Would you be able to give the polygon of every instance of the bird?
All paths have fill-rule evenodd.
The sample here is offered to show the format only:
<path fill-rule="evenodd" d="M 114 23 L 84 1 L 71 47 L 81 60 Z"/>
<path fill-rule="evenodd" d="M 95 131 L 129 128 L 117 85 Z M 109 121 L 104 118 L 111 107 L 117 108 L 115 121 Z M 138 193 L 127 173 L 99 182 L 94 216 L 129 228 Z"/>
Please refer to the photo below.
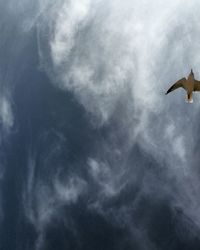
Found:
<path fill-rule="evenodd" d="M 193 91 L 200 91 L 200 81 L 199 81 L 194 78 L 194 74 L 192 68 L 191 71 L 187 78 L 187 79 L 184 77 L 175 82 L 167 91 L 165 94 L 167 95 L 169 93 L 181 87 L 187 92 L 185 101 L 188 103 L 193 103 L 193 97 L 192 99 Z"/>

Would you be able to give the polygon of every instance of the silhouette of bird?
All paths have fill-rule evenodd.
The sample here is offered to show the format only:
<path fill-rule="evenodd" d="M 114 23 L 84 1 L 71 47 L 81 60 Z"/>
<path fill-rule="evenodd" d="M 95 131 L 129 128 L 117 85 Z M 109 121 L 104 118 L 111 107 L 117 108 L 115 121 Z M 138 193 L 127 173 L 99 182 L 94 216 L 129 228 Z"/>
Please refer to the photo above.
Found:
<path fill-rule="evenodd" d="M 199 81 L 194 78 L 194 74 L 192 68 L 191 71 L 187 78 L 187 80 L 185 77 L 179 80 L 171 86 L 165 94 L 167 95 L 169 93 L 177 89 L 178 88 L 182 87 L 187 93 L 186 98 L 186 102 L 189 103 L 193 103 L 193 99 L 192 97 L 193 91 L 200 91 L 200 81 Z"/>

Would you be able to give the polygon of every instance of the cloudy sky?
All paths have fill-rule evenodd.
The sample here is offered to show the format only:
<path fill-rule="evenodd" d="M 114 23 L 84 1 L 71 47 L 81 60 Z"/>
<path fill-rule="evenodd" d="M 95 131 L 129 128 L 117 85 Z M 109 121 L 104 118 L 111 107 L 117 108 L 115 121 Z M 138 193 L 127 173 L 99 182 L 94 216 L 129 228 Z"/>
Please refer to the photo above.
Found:
<path fill-rule="evenodd" d="M 200 137 L 200 93 L 194 93 L 194 104 L 186 104 L 185 99 L 185 92 L 180 89 L 167 96 L 163 95 L 171 84 L 189 73 L 192 67 L 196 78 L 200 80 L 200 1 L 172 0 L 167 1 L 155 0 L 56 0 L 11 0 L 0 2 L 0 202 L 0 249 L 5 250 L 137 250 L 200 250 L 200 173 L 199 169 L 200 153 L 199 149 Z"/>

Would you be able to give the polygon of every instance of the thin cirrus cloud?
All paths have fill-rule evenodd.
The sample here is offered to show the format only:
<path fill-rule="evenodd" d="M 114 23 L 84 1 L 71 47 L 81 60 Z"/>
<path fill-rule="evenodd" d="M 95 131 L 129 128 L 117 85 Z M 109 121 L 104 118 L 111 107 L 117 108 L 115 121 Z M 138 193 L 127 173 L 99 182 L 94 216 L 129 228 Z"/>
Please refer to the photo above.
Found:
<path fill-rule="evenodd" d="M 23 203 L 25 215 L 35 228 L 38 237 L 35 242 L 34 249 L 41 249 L 45 246 L 46 242 L 46 231 L 51 223 L 56 218 L 61 218 L 65 221 L 66 227 L 70 227 L 70 218 L 65 218 L 64 213 L 64 208 L 76 204 L 80 197 L 86 194 L 88 187 L 86 181 L 77 175 L 73 174 L 69 175 L 59 175 L 59 166 L 50 163 L 55 157 L 53 151 L 57 151 L 57 147 L 59 147 L 59 142 L 55 145 L 47 147 L 50 152 L 49 156 L 42 158 L 42 163 L 38 165 L 36 162 L 38 152 L 35 153 L 31 152 L 28 157 L 28 165 L 27 163 L 28 170 L 25 183 L 26 183 L 23 192 Z M 49 174 L 45 173 L 46 179 L 43 175 L 45 171 L 46 163 L 47 165 Z M 49 173 L 52 171 L 51 168 L 54 168 L 53 173 Z M 74 230 L 71 227 L 70 230 Z M 59 154 L 59 158 L 61 157 Z"/>
<path fill-rule="evenodd" d="M 199 106 L 198 95 L 195 99 L 195 105 L 187 107 L 184 101 L 184 94 L 180 91 L 168 97 L 163 96 L 167 87 L 176 80 L 189 73 L 192 66 L 198 78 L 199 74 L 197 66 L 200 60 L 197 52 L 200 48 L 198 40 L 199 18 L 197 11 L 197 1 L 186 2 L 178 1 L 171 1 L 164 3 L 160 1 L 149 2 L 145 1 L 128 1 L 122 2 L 80 0 L 60 2 L 58 9 L 55 4 L 49 15 L 45 12 L 38 27 L 41 61 L 53 81 L 59 88 L 73 92 L 77 99 L 96 122 L 93 126 L 105 126 L 114 116 L 115 122 L 123 125 L 122 130 L 126 130 L 129 135 L 126 144 L 128 148 L 137 143 L 147 152 L 153 156 L 157 161 L 166 163 L 169 173 L 179 179 L 181 188 L 190 197 L 191 188 L 185 182 L 193 176 L 192 171 L 196 171 L 191 167 L 192 149 L 196 139 L 193 133 L 193 124 L 188 124 L 190 120 L 195 120 Z M 124 110 L 118 114 L 117 108 L 121 99 Z M 43 34 L 49 34 L 45 43 Z"/>
<path fill-rule="evenodd" d="M 6 129 L 5 130 L 9 131 L 12 127 L 14 123 L 14 119 L 10 100 L 5 96 L 1 96 L 0 107 L 0 118 L 2 126 Z"/>
<path fill-rule="evenodd" d="M 180 1 L 175 1 L 164 4 L 159 1 L 151 4 L 127 1 L 123 5 L 119 2 L 105 4 L 103 1 L 92 2 L 88 1 L 63 1 L 63 7 L 57 10 L 56 17 L 52 27 L 49 45 L 52 61 L 48 64 L 53 65 L 51 69 L 55 74 L 60 87 L 74 92 L 78 101 L 84 105 L 86 109 L 99 119 L 100 124 L 106 123 L 115 111 L 115 107 L 120 98 L 127 94 L 126 90 L 131 91 L 128 97 L 130 111 L 129 115 L 134 121 L 132 135 L 133 139 L 142 135 L 142 140 L 157 146 L 166 140 L 165 133 L 171 133 L 170 126 L 176 127 L 172 118 L 166 111 L 169 105 L 169 101 L 164 100 L 163 94 L 170 83 L 188 72 L 190 67 L 198 62 L 198 56 L 193 53 L 199 49 L 199 45 L 193 37 L 198 28 L 194 24 L 198 16 L 193 15 L 194 2 L 183 5 Z M 174 147 L 175 158 L 182 160 L 185 154 L 183 133 L 183 128 L 174 129 L 177 131 L 168 137 L 174 138 L 178 147 Z M 149 127 L 151 113 L 159 116 L 158 122 L 154 126 L 155 130 Z M 162 139 L 155 138 L 155 133 L 162 130 L 163 135 Z M 183 22 L 182 15 L 188 15 L 190 22 Z M 169 99 L 173 106 L 175 100 Z M 170 138 L 169 143 L 175 143 Z M 42 23 L 42 30 L 46 23 Z M 170 67 L 173 62 L 175 68 Z M 195 106 L 192 114 L 196 111 Z M 55 18 L 50 16 L 50 20 Z"/>
<path fill-rule="evenodd" d="M 64 0 L 55 2 L 51 1 L 38 1 L 33 13 L 29 16 L 25 15 L 21 26 L 24 32 L 31 31 L 33 27 L 37 26 L 38 51 L 41 65 L 48 74 L 54 85 L 63 90 L 73 93 L 77 100 L 84 108 L 94 128 L 114 127 L 108 137 L 100 142 L 91 154 L 86 156 L 87 161 L 84 167 L 90 179 L 77 175 L 62 181 L 55 175 L 52 179 L 53 188 L 41 178 L 34 180 L 35 156 L 31 156 L 28 163 L 29 169 L 26 193 L 24 199 L 24 204 L 27 216 L 33 223 L 40 233 L 37 248 L 42 247 L 44 234 L 46 226 L 63 204 L 69 205 L 77 202 L 82 195 L 91 194 L 89 205 L 90 209 L 98 209 L 107 218 L 127 224 L 133 234 L 146 241 L 145 246 L 153 244 L 149 239 L 148 234 L 130 224 L 132 208 L 138 209 L 143 194 L 170 197 L 170 205 L 181 207 L 188 216 L 199 225 L 200 221 L 198 208 L 200 202 L 198 198 L 199 182 L 196 166 L 193 162 L 193 151 L 198 138 L 193 132 L 198 130 L 199 96 L 195 96 L 193 105 L 185 105 L 183 92 L 178 91 L 166 97 L 164 93 L 171 83 L 189 73 L 191 66 L 196 75 L 200 77 L 198 66 L 200 61 L 198 53 L 200 46 L 198 34 L 199 28 L 198 1 L 193 0 L 189 2 L 177 0 L 165 2 L 161 1 L 122 1 L 78 0 L 70 1 Z M 141 188 L 132 204 L 124 205 L 119 208 L 103 210 L 104 203 L 122 194 L 128 185 Z M 5 101 L 0 116 L 6 126 L 13 123 L 9 104 Z M 144 160 L 145 156 L 149 156 L 155 160 L 155 169 L 150 171 L 147 167 L 148 163 Z M 157 179 L 155 171 L 165 168 L 166 180 Z M 137 144 L 143 150 L 140 154 L 134 151 Z M 26 11 L 27 6 L 17 5 L 21 12 Z M 92 195 L 92 189 L 95 185 L 98 194 Z"/>

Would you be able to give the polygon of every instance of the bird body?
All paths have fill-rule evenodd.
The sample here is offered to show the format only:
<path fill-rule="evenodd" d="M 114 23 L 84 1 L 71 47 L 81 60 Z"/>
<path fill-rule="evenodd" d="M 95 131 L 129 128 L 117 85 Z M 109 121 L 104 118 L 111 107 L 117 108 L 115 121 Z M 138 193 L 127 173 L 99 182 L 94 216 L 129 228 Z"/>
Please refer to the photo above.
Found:
<path fill-rule="evenodd" d="M 186 102 L 191 103 L 193 102 L 193 98 L 192 97 L 193 91 L 200 91 L 200 81 L 199 81 L 194 78 L 194 74 L 191 68 L 191 71 L 187 78 L 187 80 L 185 77 L 179 80 L 174 84 L 170 87 L 166 93 L 167 94 L 173 91 L 178 88 L 182 87 L 187 93 L 186 98 Z"/>

